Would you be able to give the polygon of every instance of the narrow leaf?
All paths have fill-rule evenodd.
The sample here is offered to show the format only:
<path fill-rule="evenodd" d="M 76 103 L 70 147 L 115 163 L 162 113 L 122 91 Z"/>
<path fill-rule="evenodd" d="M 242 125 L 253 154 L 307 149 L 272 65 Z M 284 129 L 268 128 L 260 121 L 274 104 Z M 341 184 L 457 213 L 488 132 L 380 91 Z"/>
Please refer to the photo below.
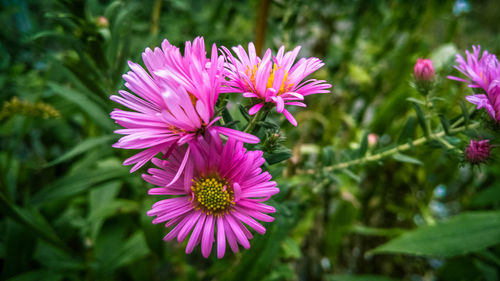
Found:
<path fill-rule="evenodd" d="M 390 253 L 399 253 L 423 256 L 451 257 L 466 254 L 470 252 L 481 250 L 500 243 L 500 211 L 489 211 L 487 212 L 468 212 L 460 214 L 444 222 L 439 223 L 435 225 L 420 227 L 382 245 L 369 252 L 369 254 Z"/>
<path fill-rule="evenodd" d="M 423 165 L 423 163 L 419 160 L 415 158 L 403 154 L 397 153 L 393 155 L 392 158 L 398 161 L 408 163 L 419 165 Z"/>
<path fill-rule="evenodd" d="M 73 103 L 79 107 L 88 114 L 90 118 L 94 119 L 97 125 L 101 126 L 104 130 L 108 131 L 112 131 L 112 123 L 110 118 L 108 114 L 104 110 L 89 99 L 83 94 L 67 87 L 64 87 L 55 83 L 49 82 L 49 86 L 51 89 L 62 97 Z"/>
<path fill-rule="evenodd" d="M 446 135 L 450 135 L 450 125 L 449 121 L 443 114 L 439 114 L 439 119 L 440 117 L 441 124 Z"/>
<path fill-rule="evenodd" d="M 397 142 L 400 144 L 406 143 L 409 139 L 411 140 L 414 138 L 415 134 L 416 123 L 416 119 L 414 116 L 410 116 L 404 126 L 400 134 Z"/>
<path fill-rule="evenodd" d="M 63 162 L 83 153 L 93 148 L 102 144 L 108 143 L 112 140 L 117 138 L 116 135 L 107 135 L 105 136 L 90 138 L 86 139 L 78 144 L 70 150 L 58 158 L 48 163 L 46 166 L 51 166 Z"/>
<path fill-rule="evenodd" d="M 412 102 L 412 104 L 417 114 L 417 117 L 420 125 L 426 137 L 428 136 L 427 126 L 426 124 L 426 120 L 422 110 L 419 104 L 414 102 Z"/>

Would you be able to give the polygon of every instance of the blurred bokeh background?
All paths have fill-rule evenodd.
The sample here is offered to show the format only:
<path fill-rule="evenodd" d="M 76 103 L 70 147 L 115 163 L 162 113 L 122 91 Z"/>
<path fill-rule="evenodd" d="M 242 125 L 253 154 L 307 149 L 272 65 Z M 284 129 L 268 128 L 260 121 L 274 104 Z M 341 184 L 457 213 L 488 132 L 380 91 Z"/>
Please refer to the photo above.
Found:
<path fill-rule="evenodd" d="M 485 236 L 464 237 L 453 245 L 465 246 L 466 250 L 427 254 L 424 245 L 413 244 L 423 252 L 376 254 L 369 251 L 405 232 L 440 223 L 455 215 L 475 211 L 497 214 L 487 221 L 500 222 L 496 209 L 500 206 L 500 166 L 494 162 L 480 168 L 460 165 L 460 158 L 433 143 L 407 152 L 412 158 L 392 159 L 331 173 L 300 174 L 301 170 L 327 165 L 355 157 L 361 147 L 370 153 L 422 135 L 407 97 L 419 98 L 418 93 L 410 85 L 414 63 L 419 56 L 433 59 L 438 76 L 435 92 L 437 112 L 450 118 L 460 114 L 464 96 L 471 93 L 467 86 L 446 79 L 446 75 L 459 74 L 453 68 L 455 56 L 477 43 L 494 54 L 500 52 L 499 1 L 333 1 L 287 0 L 262 1 L 187 0 L 102 1 L 96 0 L 0 0 L 0 8 L 0 190 L 0 279 L 13 281 L 108 280 L 344 280 L 352 281 L 427 280 L 500 280 L 500 227 L 484 228 Z M 202 258 L 198 247 L 192 255 L 184 254 L 185 244 L 161 241 L 167 230 L 161 225 L 153 225 L 145 213 L 158 198 L 147 197 L 148 184 L 139 177 L 145 169 L 131 175 L 121 162 L 134 153 L 110 148 L 117 139 L 112 132 L 117 128 L 107 114 L 116 106 L 108 98 L 124 87 L 121 75 L 128 70 L 127 59 L 142 63 L 141 54 L 146 47 L 158 46 L 164 38 L 179 46 L 197 36 L 204 36 L 208 46 L 214 43 L 228 47 L 255 41 L 260 46 L 277 50 L 282 44 L 289 50 L 298 45 L 303 47 L 298 57 L 317 56 L 327 64 L 313 76 L 333 83 L 333 93 L 306 97 L 308 108 L 294 110 L 300 127 L 293 127 L 277 115 L 270 118 L 281 123 L 284 146 L 292 148 L 277 155 L 290 159 L 268 167 L 282 190 L 271 202 L 277 209 L 275 222 L 264 224 L 268 230 L 264 236 L 256 235 L 249 250 L 227 255 L 223 260 Z M 464 136 L 449 139 L 459 145 L 468 143 Z M 367 134 L 373 134 L 368 149 L 362 141 Z M 459 225 L 465 234 L 469 226 L 466 221 Z M 437 243 L 447 243 L 444 235 Z"/>

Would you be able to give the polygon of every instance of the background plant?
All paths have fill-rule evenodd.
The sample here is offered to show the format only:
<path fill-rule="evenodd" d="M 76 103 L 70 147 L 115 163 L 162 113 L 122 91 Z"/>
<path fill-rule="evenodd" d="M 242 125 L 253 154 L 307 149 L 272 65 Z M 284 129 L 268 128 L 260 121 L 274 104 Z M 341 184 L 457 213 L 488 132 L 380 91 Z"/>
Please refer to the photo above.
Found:
<path fill-rule="evenodd" d="M 477 124 L 485 114 L 463 100 L 471 92 L 465 85 L 444 79 L 448 75 L 459 75 L 452 67 L 455 55 L 477 44 L 499 55 L 497 17 L 500 7 L 493 1 L 476 2 L 458 1 L 339 1 L 269 1 L 267 10 L 264 1 L 23 1 L 3 1 L 1 10 L 0 81 L 3 105 L 0 123 L 0 195 L 2 211 L 0 249 L 2 280 L 202 280 L 206 279 L 235 280 L 498 280 L 500 215 L 498 211 L 500 196 L 498 160 L 479 167 L 460 166 L 461 153 L 471 137 L 487 137 L 498 141 L 494 131 Z M 111 134 L 115 128 L 108 114 L 114 106 L 108 97 L 124 87 L 121 74 L 127 70 L 126 60 L 140 61 L 140 54 L 146 46 L 156 46 L 164 37 L 177 46 L 197 35 L 203 35 L 207 41 L 229 46 L 260 40 L 275 51 L 283 43 L 288 49 L 302 44 L 301 56 L 314 56 L 324 59 L 326 65 L 316 77 L 333 83 L 333 93 L 307 97 L 308 109 L 293 112 L 300 125 L 297 130 L 278 114 L 272 113 L 257 126 L 265 156 L 281 189 L 272 204 L 277 208 L 276 221 L 270 225 L 265 236 L 255 238 L 250 250 L 222 260 L 204 260 L 199 254 L 185 255 L 183 245 L 167 244 L 160 240 L 165 230 L 152 226 L 146 212 L 154 201 L 146 196 L 147 185 L 139 177 L 131 176 L 120 161 L 133 154 L 109 148 L 117 138 Z M 410 84 L 414 62 L 420 57 L 432 58 L 438 75 L 431 96 L 422 97 Z M 248 118 L 236 103 L 228 103 L 225 119 L 230 115 L 234 126 L 245 127 Z M 14 112 L 9 106 L 16 98 L 26 106 Z M 375 134 L 378 141 L 369 143 L 368 134 Z M 260 26 L 259 38 L 254 37 L 255 26 Z"/>

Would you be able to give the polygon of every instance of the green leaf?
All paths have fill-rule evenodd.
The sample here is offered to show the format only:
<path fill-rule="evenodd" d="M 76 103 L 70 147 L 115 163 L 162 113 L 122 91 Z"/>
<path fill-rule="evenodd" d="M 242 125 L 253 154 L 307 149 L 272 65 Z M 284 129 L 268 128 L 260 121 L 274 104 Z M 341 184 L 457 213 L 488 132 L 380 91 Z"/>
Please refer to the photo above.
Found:
<path fill-rule="evenodd" d="M 397 153 L 393 155 L 392 158 L 398 161 L 408 163 L 419 165 L 423 165 L 423 163 L 419 160 L 415 158 L 399 153 Z"/>
<path fill-rule="evenodd" d="M 101 168 L 92 171 L 87 170 L 79 171 L 74 174 L 71 174 L 64 177 L 45 187 L 37 193 L 31 198 L 31 204 L 38 206 L 43 205 L 58 200 L 64 199 L 68 197 L 73 196 L 90 188 L 95 186 L 100 183 L 121 177 L 129 174 L 128 170 L 124 167 Z"/>
<path fill-rule="evenodd" d="M 321 157 L 322 155 L 322 160 L 323 166 L 327 166 L 332 165 L 334 160 L 334 156 L 333 147 L 331 146 L 326 146 L 322 148 L 322 152 Z"/>
<path fill-rule="evenodd" d="M 500 204 L 500 185 L 496 185 L 481 191 L 474 196 L 471 201 L 471 206 L 476 207 L 485 207 L 492 206 L 498 204 Z"/>
<path fill-rule="evenodd" d="M 58 247 L 64 250 L 69 250 L 66 246 L 57 235 L 56 233 L 47 221 L 37 210 L 30 208 L 21 208 L 15 205 L 8 201 L 6 197 L 0 192 L 0 209 L 2 213 L 7 215 L 17 222 L 27 227 L 33 234 L 42 239 L 53 245 Z"/>
<path fill-rule="evenodd" d="M 60 273 L 58 273 L 48 270 L 34 270 L 17 275 L 7 280 L 8 281 L 56 281 L 63 280 L 64 276 Z"/>
<path fill-rule="evenodd" d="M 416 122 L 416 118 L 414 116 L 410 116 L 404 126 L 400 134 L 397 142 L 400 144 L 406 143 L 407 141 L 413 139 L 415 135 Z"/>
<path fill-rule="evenodd" d="M 500 243 L 500 211 L 490 211 L 488 212 L 467 212 L 456 216 L 444 222 L 429 226 L 424 226 L 408 232 L 370 251 L 369 254 L 390 253 L 395 253 L 408 254 L 422 256 L 428 256 L 449 257 L 461 255 L 480 250 Z"/>
<path fill-rule="evenodd" d="M 388 277 L 373 275 L 331 275 L 326 279 L 329 281 L 398 281 L 397 279 L 393 279 Z"/>
<path fill-rule="evenodd" d="M 470 120 L 469 110 L 468 112 L 466 105 L 464 101 L 461 101 L 459 104 L 461 108 L 462 113 L 464 120 L 465 125 L 468 125 Z"/>
<path fill-rule="evenodd" d="M 70 150 L 61 156 L 54 160 L 48 163 L 46 166 L 51 166 L 70 159 L 91 149 L 97 146 L 108 143 L 109 141 L 117 138 L 117 135 L 107 135 L 105 136 L 90 138 L 86 139 L 78 144 Z"/>
<path fill-rule="evenodd" d="M 116 253 L 113 258 L 110 262 L 112 267 L 119 267 L 124 266 L 132 262 L 142 258 L 148 255 L 150 251 L 147 245 L 144 235 L 141 231 L 138 231 L 129 238 Z"/>
<path fill-rule="evenodd" d="M 450 125 L 449 121 L 443 114 L 439 114 L 439 118 L 444 131 L 446 135 L 450 135 Z"/>
<path fill-rule="evenodd" d="M 275 151 L 269 153 L 265 152 L 263 156 L 266 160 L 269 165 L 275 164 L 284 161 L 288 159 L 292 156 L 291 150 L 287 148 L 283 147 L 281 148 L 280 148 Z"/>
<path fill-rule="evenodd" d="M 412 102 L 412 104 L 414 108 L 417 115 L 418 120 L 421 127 L 426 137 L 428 136 L 428 132 L 426 123 L 426 119 L 420 106 L 418 103 Z"/>
<path fill-rule="evenodd" d="M 62 97 L 80 107 L 83 111 L 87 113 L 90 118 L 94 119 L 97 125 L 101 126 L 104 130 L 108 131 L 112 131 L 112 122 L 108 114 L 104 110 L 89 99 L 83 94 L 67 87 L 62 86 L 52 82 L 47 83 L 51 89 Z"/>
<path fill-rule="evenodd" d="M 368 133 L 364 133 L 363 137 L 362 138 L 358 152 L 358 156 L 359 158 L 363 157 L 366 153 L 368 148 Z"/>
<path fill-rule="evenodd" d="M 250 120 L 250 115 L 248 114 L 248 110 L 246 109 L 245 108 L 243 105 L 239 104 L 239 108 L 240 112 L 247 122 L 248 121 Z"/>
<path fill-rule="evenodd" d="M 406 99 L 406 100 L 414 103 L 417 103 L 421 105 L 425 105 L 425 101 L 424 101 L 411 97 L 407 98 Z"/>

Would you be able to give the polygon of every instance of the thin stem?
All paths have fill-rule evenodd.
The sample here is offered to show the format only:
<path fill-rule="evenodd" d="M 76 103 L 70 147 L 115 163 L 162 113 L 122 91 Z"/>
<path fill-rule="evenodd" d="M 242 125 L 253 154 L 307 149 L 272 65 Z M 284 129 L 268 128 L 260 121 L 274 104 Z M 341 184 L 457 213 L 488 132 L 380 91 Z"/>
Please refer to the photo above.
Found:
<path fill-rule="evenodd" d="M 153 7 L 151 23 L 150 32 L 152 35 L 156 35 L 158 34 L 159 26 L 159 20 L 161 12 L 162 0 L 155 0 Z"/>
<path fill-rule="evenodd" d="M 417 139 L 412 142 L 399 145 L 393 148 L 376 154 L 370 155 L 357 159 L 349 161 L 339 163 L 331 166 L 325 167 L 324 171 L 332 171 L 344 169 L 349 167 L 367 163 L 374 162 L 391 155 L 409 150 L 413 147 L 421 145 L 426 143 L 431 140 L 438 140 L 445 136 L 444 130 L 439 132 L 431 135 L 427 138 L 426 136 Z M 465 130 L 471 128 L 475 128 L 479 126 L 479 122 L 471 125 L 466 125 L 456 128 L 451 128 L 449 133 L 457 133 Z M 313 169 L 309 169 L 304 171 L 305 173 L 310 174 L 314 174 L 316 171 Z M 454 125 L 458 123 L 459 119 Z"/>
<path fill-rule="evenodd" d="M 264 113 L 264 109 L 262 109 L 258 111 L 257 114 L 253 115 L 250 120 L 246 128 L 245 128 L 244 132 L 249 133 L 251 133 L 254 129 L 257 123 L 262 117 Z"/>
<path fill-rule="evenodd" d="M 260 0 L 258 6 L 259 4 L 258 14 L 256 19 L 255 48 L 258 56 L 261 56 L 263 47 L 264 46 L 267 26 L 267 17 L 270 4 L 270 0 Z"/>

